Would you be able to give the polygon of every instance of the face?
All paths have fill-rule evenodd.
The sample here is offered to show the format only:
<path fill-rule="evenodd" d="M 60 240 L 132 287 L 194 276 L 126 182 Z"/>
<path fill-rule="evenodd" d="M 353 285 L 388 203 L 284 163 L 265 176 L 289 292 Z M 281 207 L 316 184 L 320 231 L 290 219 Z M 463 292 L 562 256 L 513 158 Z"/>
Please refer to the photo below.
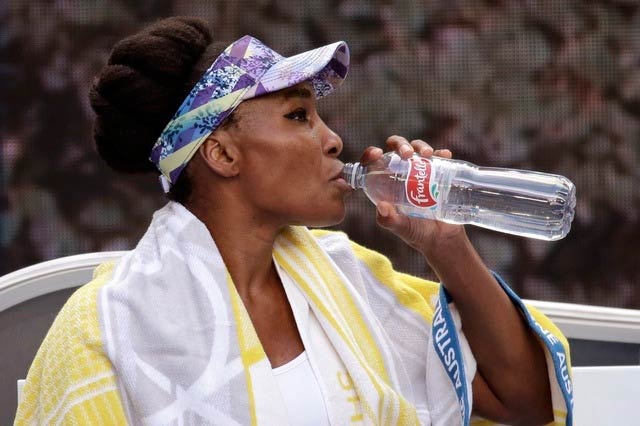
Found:
<path fill-rule="evenodd" d="M 338 223 L 344 218 L 345 208 L 343 198 L 352 190 L 341 177 L 342 162 L 337 159 L 343 147 L 341 138 L 324 123 L 317 112 L 315 96 L 310 84 L 302 84 L 275 93 L 245 101 L 234 112 L 238 122 L 226 130 L 239 153 L 239 183 L 251 206 L 262 217 L 283 224 L 314 226 L 326 226 Z"/>

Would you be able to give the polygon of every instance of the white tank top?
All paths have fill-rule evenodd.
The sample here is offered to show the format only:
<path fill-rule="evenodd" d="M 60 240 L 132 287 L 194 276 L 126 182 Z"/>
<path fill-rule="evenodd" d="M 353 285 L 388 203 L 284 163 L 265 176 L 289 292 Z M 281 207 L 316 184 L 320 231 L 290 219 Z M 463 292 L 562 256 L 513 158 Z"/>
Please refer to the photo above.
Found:
<path fill-rule="evenodd" d="M 272 369 L 274 375 L 288 412 L 290 426 L 329 426 L 328 416 L 323 397 L 317 380 L 312 370 L 306 351 L 303 351 L 300 355 L 282 366 Z"/>

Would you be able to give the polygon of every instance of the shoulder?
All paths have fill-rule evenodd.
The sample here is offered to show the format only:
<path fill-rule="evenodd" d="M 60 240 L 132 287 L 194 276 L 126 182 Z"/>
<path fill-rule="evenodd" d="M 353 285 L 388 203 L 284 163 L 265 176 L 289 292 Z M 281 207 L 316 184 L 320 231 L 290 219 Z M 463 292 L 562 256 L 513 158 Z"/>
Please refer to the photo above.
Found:
<path fill-rule="evenodd" d="M 391 263 L 387 257 L 373 250 L 369 249 L 350 239 L 346 233 L 339 231 L 334 231 L 322 229 L 313 229 L 311 232 L 323 249 L 333 257 L 339 254 L 350 254 L 356 258 L 367 263 L 377 264 L 382 267 L 392 269 Z"/>
<path fill-rule="evenodd" d="M 99 266 L 94 272 L 93 280 L 80 288 L 70 297 L 59 313 L 42 343 L 30 368 L 25 385 L 23 399 L 18 409 L 16 424 L 24 424 L 35 421 L 45 423 L 71 419 L 76 415 L 84 416 L 87 412 L 98 413 L 108 412 L 110 416 L 121 416 L 122 412 L 116 387 L 116 379 L 110 362 L 103 352 L 97 300 L 100 288 L 110 280 L 115 265 L 110 262 Z"/>
<path fill-rule="evenodd" d="M 438 283 L 395 270 L 391 262 L 386 256 L 353 241 L 343 232 L 323 230 L 311 230 L 312 233 L 320 245 L 347 276 L 354 281 L 362 281 L 366 288 L 374 287 L 389 294 L 404 307 L 416 312 L 424 318 L 430 321 L 439 289 Z"/>
<path fill-rule="evenodd" d="M 320 230 L 311 230 L 312 234 L 323 249 L 341 269 L 352 269 L 367 270 L 381 277 L 388 277 L 395 272 L 391 263 L 387 257 L 373 250 L 367 248 L 351 240 L 346 233 L 338 231 Z"/>
<path fill-rule="evenodd" d="M 61 337 L 77 340 L 85 346 L 100 350 L 100 334 L 98 304 L 98 294 L 101 288 L 109 281 L 113 274 L 114 262 L 108 262 L 100 265 L 94 270 L 92 281 L 77 289 L 67 301 L 56 318 L 45 340 L 56 340 Z"/>
<path fill-rule="evenodd" d="M 350 239 L 346 233 L 337 231 L 315 229 L 310 231 L 320 245 L 331 257 L 335 259 L 345 255 L 351 256 L 380 280 L 382 281 L 395 280 L 399 279 L 404 281 L 428 283 L 430 285 L 437 285 L 436 283 L 417 277 L 397 271 L 394 268 L 391 261 L 384 255 L 374 250 L 368 248 Z"/>

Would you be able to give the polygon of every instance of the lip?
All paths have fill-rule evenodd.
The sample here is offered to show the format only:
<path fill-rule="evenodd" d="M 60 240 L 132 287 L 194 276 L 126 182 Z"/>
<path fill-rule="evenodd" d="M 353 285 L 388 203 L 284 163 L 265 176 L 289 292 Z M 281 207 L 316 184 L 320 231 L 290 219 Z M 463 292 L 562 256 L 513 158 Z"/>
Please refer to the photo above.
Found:
<path fill-rule="evenodd" d="M 340 190 L 347 192 L 352 192 L 354 189 L 347 183 L 345 179 L 340 176 L 339 176 L 335 178 L 330 181 L 335 184 Z"/>
<path fill-rule="evenodd" d="M 344 164 L 340 163 L 333 174 L 330 180 L 334 180 L 341 179 L 342 177 L 343 172 Z"/>
<path fill-rule="evenodd" d="M 346 192 L 350 192 L 354 190 L 346 181 L 343 177 L 343 172 L 344 164 L 340 162 L 335 171 L 332 175 L 330 182 L 334 184 L 341 190 Z"/>

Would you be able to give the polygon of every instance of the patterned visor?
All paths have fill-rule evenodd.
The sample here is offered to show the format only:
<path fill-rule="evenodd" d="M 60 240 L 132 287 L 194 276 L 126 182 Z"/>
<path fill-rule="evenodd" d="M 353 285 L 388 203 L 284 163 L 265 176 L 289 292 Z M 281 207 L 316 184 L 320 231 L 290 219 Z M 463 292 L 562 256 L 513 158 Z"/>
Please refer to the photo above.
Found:
<path fill-rule="evenodd" d="M 228 46 L 205 73 L 191 91 L 163 131 L 151 152 L 150 159 L 162 173 L 161 178 L 165 192 L 174 183 L 197 149 L 206 139 L 233 111 L 242 101 L 293 86 L 308 80 L 313 86 L 317 99 L 325 96 L 341 83 L 346 76 L 349 65 L 349 50 L 345 42 L 338 42 L 286 58 L 271 49 L 255 38 L 247 35 Z"/>

